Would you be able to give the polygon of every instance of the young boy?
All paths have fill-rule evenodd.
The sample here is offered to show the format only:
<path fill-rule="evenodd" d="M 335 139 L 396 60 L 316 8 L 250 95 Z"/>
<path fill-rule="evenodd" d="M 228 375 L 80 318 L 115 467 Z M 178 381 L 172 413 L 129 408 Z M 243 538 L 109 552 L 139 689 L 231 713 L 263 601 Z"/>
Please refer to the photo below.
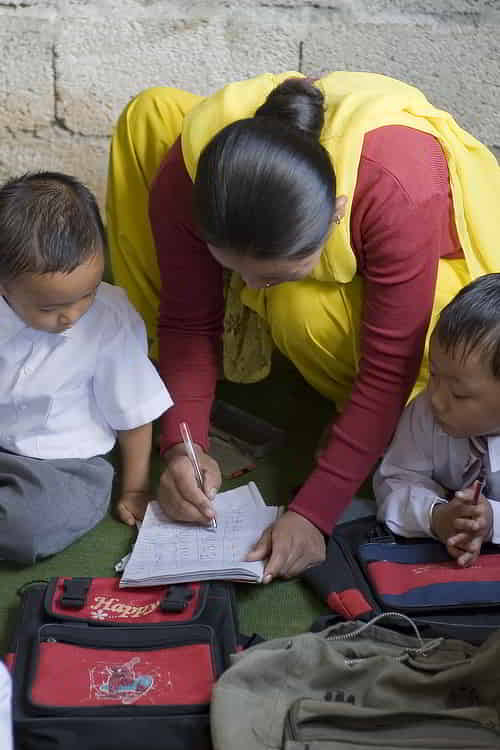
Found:
<path fill-rule="evenodd" d="M 11 678 L 3 662 L 0 659 L 0 747 L 4 750 L 12 750 L 13 745 L 12 734 L 12 712 L 11 707 L 12 695 Z"/>
<path fill-rule="evenodd" d="M 29 174 L 7 182 L 0 191 L 0 557 L 26 564 L 59 551 L 96 525 L 106 515 L 114 471 L 103 455 L 109 452 L 118 436 L 122 461 L 122 480 L 117 514 L 129 525 L 142 518 L 147 503 L 152 422 L 173 404 L 147 353 L 145 326 L 121 289 L 103 282 L 105 233 L 94 197 L 77 179 L 58 173 Z"/>
<path fill-rule="evenodd" d="M 500 545 L 500 273 L 484 275 L 463 288 L 443 310 L 430 340 L 430 378 L 427 389 L 409 404 L 404 411 L 393 440 L 374 478 L 374 488 L 379 517 L 397 534 L 411 537 L 430 535 L 442 541 L 460 566 L 468 565 L 476 559 L 485 540 Z"/>

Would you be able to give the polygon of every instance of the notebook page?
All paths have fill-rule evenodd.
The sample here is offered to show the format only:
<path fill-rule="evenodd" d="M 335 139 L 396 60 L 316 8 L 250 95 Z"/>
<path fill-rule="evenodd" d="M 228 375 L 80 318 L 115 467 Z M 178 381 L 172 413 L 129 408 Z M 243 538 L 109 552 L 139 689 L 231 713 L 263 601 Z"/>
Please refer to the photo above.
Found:
<path fill-rule="evenodd" d="M 245 559 L 250 549 L 264 531 L 277 517 L 278 508 L 266 506 L 256 485 L 252 482 L 217 495 L 214 502 L 217 519 L 217 530 L 202 526 L 171 521 L 164 513 L 157 502 L 150 502 L 135 545 L 122 577 L 121 586 L 151 584 L 221 578 L 234 578 L 257 581 L 261 580 L 264 566 L 262 561 L 246 563 Z"/>

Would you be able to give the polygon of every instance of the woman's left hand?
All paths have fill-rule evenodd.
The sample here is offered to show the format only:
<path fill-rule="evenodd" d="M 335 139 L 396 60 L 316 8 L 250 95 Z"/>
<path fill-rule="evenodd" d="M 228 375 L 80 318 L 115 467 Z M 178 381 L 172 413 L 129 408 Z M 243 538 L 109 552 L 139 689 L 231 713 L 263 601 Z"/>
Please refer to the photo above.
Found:
<path fill-rule="evenodd" d="M 265 531 L 247 557 L 248 562 L 269 558 L 264 571 L 263 583 L 268 583 L 276 577 L 290 578 L 298 575 L 307 568 L 324 561 L 326 553 L 326 548 L 323 534 L 320 530 L 304 517 L 292 511 L 287 511 L 283 516 Z"/>

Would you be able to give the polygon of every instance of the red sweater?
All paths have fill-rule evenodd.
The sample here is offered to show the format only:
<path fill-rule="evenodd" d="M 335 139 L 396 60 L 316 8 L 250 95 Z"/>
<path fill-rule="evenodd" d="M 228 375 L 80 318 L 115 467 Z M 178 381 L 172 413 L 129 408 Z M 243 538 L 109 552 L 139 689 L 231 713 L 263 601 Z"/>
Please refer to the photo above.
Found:
<path fill-rule="evenodd" d="M 454 226 L 447 164 L 439 143 L 431 136 L 403 126 L 388 126 L 376 129 L 365 136 L 351 211 L 351 244 L 364 285 L 361 330 L 361 358 L 359 372 L 343 413 L 332 424 L 327 447 L 290 507 L 307 518 L 324 531 L 330 534 L 335 522 L 385 450 L 418 373 L 433 302 L 439 257 L 463 257 Z M 189 422 L 195 442 L 207 448 L 209 416 L 220 364 L 224 309 L 222 270 L 200 237 L 192 217 L 192 183 L 184 166 L 179 139 L 168 153 L 151 188 L 149 211 L 157 251 L 162 283 L 159 317 L 160 371 L 175 402 L 162 418 L 162 451 L 179 441 L 179 421 Z"/>

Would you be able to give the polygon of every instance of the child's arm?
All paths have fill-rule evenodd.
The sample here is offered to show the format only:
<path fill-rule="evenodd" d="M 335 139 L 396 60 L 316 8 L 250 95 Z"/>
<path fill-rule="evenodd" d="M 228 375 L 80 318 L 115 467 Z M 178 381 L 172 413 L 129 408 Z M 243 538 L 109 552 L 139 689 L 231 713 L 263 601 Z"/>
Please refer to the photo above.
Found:
<path fill-rule="evenodd" d="M 392 442 L 374 476 L 373 486 L 377 507 L 377 517 L 384 522 L 394 533 L 409 537 L 431 536 L 430 517 L 433 507 L 437 504 L 446 502 L 448 491 L 434 479 L 434 466 L 433 443 L 434 422 L 425 392 L 409 404 L 404 411 Z"/>
<path fill-rule="evenodd" d="M 149 476 L 152 441 L 152 423 L 148 423 L 134 429 L 119 431 L 117 435 L 121 451 L 121 472 L 122 476 L 120 497 L 117 506 L 117 512 L 120 519 L 129 525 L 135 525 L 137 520 L 142 520 L 149 500 Z"/>

